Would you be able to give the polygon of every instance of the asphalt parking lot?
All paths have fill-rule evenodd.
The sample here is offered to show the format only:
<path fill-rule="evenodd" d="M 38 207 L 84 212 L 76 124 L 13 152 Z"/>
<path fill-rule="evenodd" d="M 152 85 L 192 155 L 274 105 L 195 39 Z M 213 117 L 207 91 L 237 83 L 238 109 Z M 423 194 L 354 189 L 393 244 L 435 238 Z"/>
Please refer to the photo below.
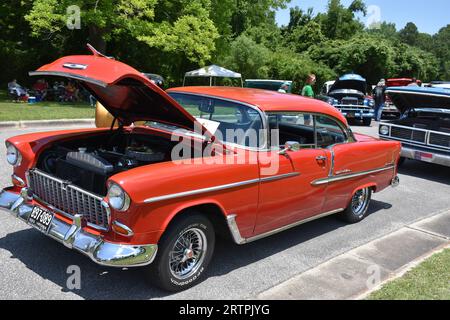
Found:
<path fill-rule="evenodd" d="M 442 167 L 408 160 L 400 171 L 401 185 L 396 189 L 388 189 L 373 196 L 369 217 L 361 223 L 354 225 L 346 225 L 332 216 L 306 224 L 280 234 L 241 247 L 224 241 L 218 241 L 215 254 L 207 273 L 208 278 L 198 286 L 179 294 L 168 294 L 146 284 L 139 269 L 120 270 L 98 266 L 82 255 L 68 249 L 27 226 L 0 209 L 0 299 L 221 299 L 243 299 L 256 297 L 265 291 L 299 274 L 343 253 L 401 228 L 416 221 L 450 209 L 450 168 Z M 46 128 L 30 129 L 0 129 L 0 186 L 9 185 L 11 170 L 5 159 L 5 148 L 3 141 L 8 137 L 22 133 L 46 130 Z M 78 265 L 81 269 L 81 290 L 69 290 L 66 285 L 68 277 L 67 268 L 72 265 Z M 355 126 L 354 131 L 373 135 L 377 134 L 377 125 L 370 128 Z"/>

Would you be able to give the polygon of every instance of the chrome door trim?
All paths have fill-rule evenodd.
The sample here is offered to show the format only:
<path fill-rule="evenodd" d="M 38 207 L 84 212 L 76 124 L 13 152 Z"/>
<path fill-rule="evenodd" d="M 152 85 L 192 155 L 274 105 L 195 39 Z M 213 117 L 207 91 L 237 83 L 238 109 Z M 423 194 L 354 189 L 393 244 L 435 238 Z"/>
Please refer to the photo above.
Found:
<path fill-rule="evenodd" d="M 270 231 L 251 237 L 247 238 L 243 238 L 241 234 L 237 225 L 236 220 L 237 214 L 231 214 L 227 216 L 227 223 L 231 234 L 235 243 L 241 245 L 253 242 L 259 240 L 263 238 L 268 237 L 281 232 L 295 227 L 306 223 L 312 221 L 331 215 L 344 211 L 346 209 L 341 208 L 319 214 L 306 219 L 301 220 L 293 223 Z"/>
<path fill-rule="evenodd" d="M 328 177 L 323 179 L 318 179 L 310 183 L 314 186 L 318 186 L 335 182 L 345 180 L 352 179 L 358 177 L 381 172 L 385 171 L 392 170 L 396 167 L 392 164 L 381 168 L 365 171 L 358 172 L 350 174 L 337 175 Z"/>
<path fill-rule="evenodd" d="M 191 190 L 183 192 L 148 198 L 144 200 L 144 203 L 153 203 L 161 201 L 170 200 L 178 198 L 185 197 L 218 191 L 236 188 L 243 186 L 260 183 L 276 181 L 300 175 L 299 171 L 291 173 L 267 177 L 248 180 L 227 184 L 211 187 L 199 189 Z"/>
<path fill-rule="evenodd" d="M 274 176 L 272 176 L 261 178 L 260 177 L 260 182 L 268 182 L 280 180 L 285 179 L 292 177 L 298 176 L 301 174 L 298 172 L 295 172 L 291 173 Z"/>

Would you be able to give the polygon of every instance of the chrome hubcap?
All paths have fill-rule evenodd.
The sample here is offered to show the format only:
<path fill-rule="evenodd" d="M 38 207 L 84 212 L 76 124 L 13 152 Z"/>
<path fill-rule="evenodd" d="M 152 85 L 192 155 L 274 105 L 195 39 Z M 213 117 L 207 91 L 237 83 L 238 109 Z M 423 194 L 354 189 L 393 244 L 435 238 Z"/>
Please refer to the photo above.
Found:
<path fill-rule="evenodd" d="M 355 215 L 359 215 L 363 213 L 366 207 L 368 201 L 369 193 L 370 192 L 368 188 L 366 188 L 356 192 L 352 199 L 352 211 Z"/>
<path fill-rule="evenodd" d="M 191 228 L 182 233 L 178 238 L 169 254 L 169 267 L 172 275 L 180 280 L 188 278 L 197 272 L 203 263 L 207 247 L 207 242 L 205 233 L 201 230 L 197 228 Z"/>

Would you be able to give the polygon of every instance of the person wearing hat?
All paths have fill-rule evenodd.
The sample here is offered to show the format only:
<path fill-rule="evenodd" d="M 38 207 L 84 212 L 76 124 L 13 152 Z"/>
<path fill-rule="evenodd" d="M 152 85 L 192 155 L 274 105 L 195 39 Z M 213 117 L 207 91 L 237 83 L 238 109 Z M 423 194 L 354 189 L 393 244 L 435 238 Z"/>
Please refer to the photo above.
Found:
<path fill-rule="evenodd" d="M 385 79 L 381 79 L 377 85 L 374 90 L 375 110 L 375 120 L 379 122 L 381 119 L 383 109 L 385 105 L 385 96 L 386 84 Z"/>
<path fill-rule="evenodd" d="M 288 93 L 289 87 L 290 86 L 286 83 L 283 83 L 278 91 L 280 93 Z"/>

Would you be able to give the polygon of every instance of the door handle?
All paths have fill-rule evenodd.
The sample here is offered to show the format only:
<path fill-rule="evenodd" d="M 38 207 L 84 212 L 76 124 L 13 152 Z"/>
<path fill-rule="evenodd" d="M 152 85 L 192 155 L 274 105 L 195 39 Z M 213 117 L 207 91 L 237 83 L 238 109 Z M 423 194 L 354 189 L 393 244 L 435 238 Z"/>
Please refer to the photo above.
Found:
<path fill-rule="evenodd" d="M 320 162 L 325 161 L 327 160 L 327 157 L 323 156 L 317 156 L 316 159 L 318 161 L 322 161 Z"/>

